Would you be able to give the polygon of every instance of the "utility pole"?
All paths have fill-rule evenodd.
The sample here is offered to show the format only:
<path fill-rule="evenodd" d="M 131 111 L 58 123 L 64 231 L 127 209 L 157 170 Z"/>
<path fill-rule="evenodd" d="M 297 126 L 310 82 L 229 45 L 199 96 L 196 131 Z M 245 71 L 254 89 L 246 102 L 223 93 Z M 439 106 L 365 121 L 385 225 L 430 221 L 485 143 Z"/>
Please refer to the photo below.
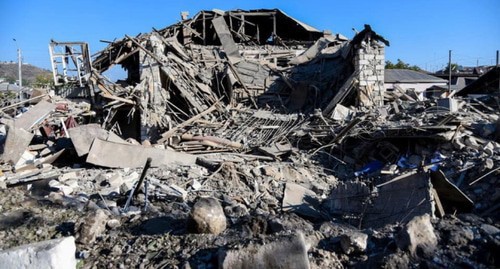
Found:
<path fill-rule="evenodd" d="M 451 59 L 452 55 L 451 57 L 452 50 L 449 50 L 449 62 L 448 66 L 449 70 L 449 76 L 448 91 L 450 94 L 451 90 Z"/>
<path fill-rule="evenodd" d="M 18 77 L 19 81 L 18 85 L 21 90 L 22 88 L 22 56 L 20 47 L 18 45 L 17 40 L 13 38 L 13 40 L 16 44 L 17 49 L 18 63 Z"/>
<path fill-rule="evenodd" d="M 500 90 L 500 74 L 499 63 L 500 53 L 499 55 L 499 50 L 497 50 L 496 53 L 496 65 L 495 69 L 496 67 L 498 74 L 499 72 L 499 92 Z"/>

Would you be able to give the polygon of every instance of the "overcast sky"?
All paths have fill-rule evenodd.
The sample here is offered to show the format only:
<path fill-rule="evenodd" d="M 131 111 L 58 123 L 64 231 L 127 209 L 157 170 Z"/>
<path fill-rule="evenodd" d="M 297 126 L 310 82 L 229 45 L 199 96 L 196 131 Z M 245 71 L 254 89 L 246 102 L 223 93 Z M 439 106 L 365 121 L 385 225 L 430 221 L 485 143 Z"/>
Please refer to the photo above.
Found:
<path fill-rule="evenodd" d="M 395 0 L 357 0 L 329 1 L 307 0 L 300 1 L 292 0 L 247 0 L 216 1 L 212 0 L 162 1 L 144 0 L 140 1 L 122 0 L 117 1 L 103 0 L 72 1 L 68 0 L 0 0 L 0 61 L 16 61 L 16 43 L 11 39 L 16 38 L 18 46 L 22 49 L 24 61 L 45 68 L 51 68 L 47 47 L 50 39 L 61 41 L 84 41 L 89 43 L 92 54 L 104 48 L 106 44 L 99 41 L 121 38 L 126 34 L 133 35 L 151 31 L 152 27 L 162 28 L 180 20 L 180 11 L 188 11 L 191 16 L 202 10 L 220 9 L 224 10 L 241 9 L 278 8 L 292 16 L 316 28 L 342 34 L 350 38 L 354 35 L 352 28 L 362 30 L 364 24 L 370 24 L 374 30 L 391 42 L 391 46 L 386 50 L 386 59 L 394 61 L 399 58 L 410 64 L 416 64 L 425 69 L 433 71 L 440 69 L 448 62 L 448 49 L 453 50 L 453 62 L 468 66 L 495 64 L 496 50 L 500 50 L 500 0 L 418 0 L 413 1 Z"/>

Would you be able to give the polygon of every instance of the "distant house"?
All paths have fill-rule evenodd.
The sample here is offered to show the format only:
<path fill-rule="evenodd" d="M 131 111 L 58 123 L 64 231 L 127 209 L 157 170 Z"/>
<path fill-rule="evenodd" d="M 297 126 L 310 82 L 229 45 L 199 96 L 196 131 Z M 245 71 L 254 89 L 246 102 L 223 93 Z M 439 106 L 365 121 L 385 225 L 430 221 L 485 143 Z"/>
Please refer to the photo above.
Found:
<path fill-rule="evenodd" d="M 461 96 L 474 95 L 476 96 L 494 94 L 498 94 L 500 91 L 500 81 L 499 83 L 500 75 L 500 67 L 491 67 L 491 69 L 476 80 L 458 91 L 456 95 Z"/>
<path fill-rule="evenodd" d="M 14 93 L 16 97 L 12 100 L 10 101 L 17 101 L 26 99 L 30 98 L 31 94 L 31 89 L 27 88 L 23 88 L 21 89 L 18 85 L 12 84 L 7 83 L 9 82 L 4 82 L 0 83 L 0 95 L 2 95 L 2 96 L 7 93 Z"/>
<path fill-rule="evenodd" d="M 412 70 L 402 69 L 386 69 L 385 72 L 384 83 L 386 91 L 392 91 L 398 86 L 403 89 L 408 90 L 414 90 L 420 99 L 426 98 L 426 90 L 427 90 L 436 86 L 441 87 L 446 86 L 448 82 L 447 80 L 430 75 L 425 73 Z"/>
<path fill-rule="evenodd" d="M 482 66 L 470 67 L 458 66 L 458 70 L 453 70 L 451 73 L 451 92 L 459 91 L 473 82 L 479 77 L 484 74 L 488 72 L 491 68 L 491 66 Z M 450 75 L 446 69 L 438 71 L 434 73 L 434 77 L 435 76 L 448 80 Z"/>

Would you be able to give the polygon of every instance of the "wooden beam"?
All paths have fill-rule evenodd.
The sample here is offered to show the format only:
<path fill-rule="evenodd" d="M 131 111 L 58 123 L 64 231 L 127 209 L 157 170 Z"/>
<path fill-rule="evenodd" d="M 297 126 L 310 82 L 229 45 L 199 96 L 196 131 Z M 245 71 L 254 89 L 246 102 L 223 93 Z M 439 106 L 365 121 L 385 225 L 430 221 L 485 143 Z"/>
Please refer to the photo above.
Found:
<path fill-rule="evenodd" d="M 194 116 L 187 120 L 172 128 L 166 132 L 161 135 L 162 137 L 158 142 L 158 143 L 162 143 L 169 139 L 176 131 L 189 125 L 202 117 L 211 113 L 217 109 L 217 103 L 216 103 L 211 106 L 211 107 L 204 111 Z"/>

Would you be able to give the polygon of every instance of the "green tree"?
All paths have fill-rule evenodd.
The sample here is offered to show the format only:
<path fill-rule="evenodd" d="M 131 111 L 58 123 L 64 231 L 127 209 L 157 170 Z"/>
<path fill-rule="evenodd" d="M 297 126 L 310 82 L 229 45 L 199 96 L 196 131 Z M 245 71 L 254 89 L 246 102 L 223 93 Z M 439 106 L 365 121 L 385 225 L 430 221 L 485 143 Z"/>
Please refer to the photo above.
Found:
<path fill-rule="evenodd" d="M 10 84 L 15 84 L 17 79 L 13 77 L 8 76 L 4 78 L 6 79 L 6 81 Z"/>
<path fill-rule="evenodd" d="M 36 76 L 35 81 L 33 84 L 34 87 L 49 87 L 53 85 L 53 80 L 51 75 L 45 74 L 41 74 Z"/>
<path fill-rule="evenodd" d="M 397 63 L 395 64 L 388 60 L 387 59 L 385 68 L 388 69 L 406 69 L 418 71 L 421 71 L 422 69 L 416 65 L 411 65 L 407 63 L 406 63 L 400 59 L 397 59 Z"/>
<path fill-rule="evenodd" d="M 456 63 L 451 63 L 451 69 L 452 73 L 455 73 L 459 72 L 462 68 L 462 66 L 461 66 Z M 449 67 L 448 64 L 444 70 L 444 73 L 448 74 L 449 71 Z"/>

